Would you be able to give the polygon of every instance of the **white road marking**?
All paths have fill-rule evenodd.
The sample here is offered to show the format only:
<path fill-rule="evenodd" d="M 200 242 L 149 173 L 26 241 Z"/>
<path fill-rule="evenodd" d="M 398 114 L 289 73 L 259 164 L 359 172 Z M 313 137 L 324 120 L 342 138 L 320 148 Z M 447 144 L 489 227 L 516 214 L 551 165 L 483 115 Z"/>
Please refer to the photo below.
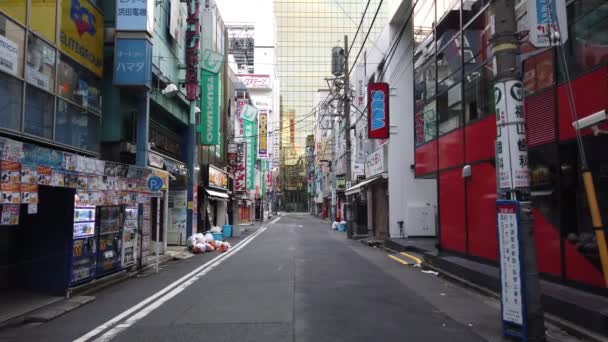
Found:
<path fill-rule="evenodd" d="M 274 224 L 281 219 L 281 217 L 277 217 L 277 218 L 271 221 L 270 223 L 271 225 Z"/>
<path fill-rule="evenodd" d="M 227 252 L 219 255 L 166 287 L 160 291 L 137 304 L 79 338 L 73 342 L 86 342 L 110 328 L 115 327 L 99 338 L 94 341 L 108 341 L 140 319 L 146 316 L 155 309 L 165 302 L 184 290 L 193 283 L 212 269 L 247 245 L 256 237 L 268 228 L 262 226 L 258 231 L 240 242 Z M 116 324 L 135 312 L 142 309 L 139 313 L 130 318 L 123 324 Z M 153 303 L 147 307 L 146 307 L 149 303 Z M 144 315 L 140 314 L 146 312 Z M 158 301 L 152 302 L 158 299 Z"/>

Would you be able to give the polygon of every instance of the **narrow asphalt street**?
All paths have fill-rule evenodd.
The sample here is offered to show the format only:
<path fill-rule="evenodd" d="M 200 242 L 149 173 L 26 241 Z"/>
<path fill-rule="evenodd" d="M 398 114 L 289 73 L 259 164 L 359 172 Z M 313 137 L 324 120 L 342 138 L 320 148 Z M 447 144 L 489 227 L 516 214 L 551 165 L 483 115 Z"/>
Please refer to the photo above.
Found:
<path fill-rule="evenodd" d="M 399 264 L 387 257 L 387 253 L 347 239 L 344 233 L 329 230 L 329 223 L 304 214 L 286 214 L 275 223 L 267 222 L 250 229 L 250 234 L 225 254 L 209 253 L 167 265 L 158 275 L 152 274 L 124 282 L 101 291 L 94 302 L 47 323 L 0 330 L 0 341 L 240 341 L 468 341 L 499 340 L 500 330 L 499 310 L 492 310 L 494 317 L 489 317 L 490 325 L 474 320 L 483 315 L 488 305 L 483 299 L 445 282 L 435 275 L 422 273 L 420 269 Z"/>

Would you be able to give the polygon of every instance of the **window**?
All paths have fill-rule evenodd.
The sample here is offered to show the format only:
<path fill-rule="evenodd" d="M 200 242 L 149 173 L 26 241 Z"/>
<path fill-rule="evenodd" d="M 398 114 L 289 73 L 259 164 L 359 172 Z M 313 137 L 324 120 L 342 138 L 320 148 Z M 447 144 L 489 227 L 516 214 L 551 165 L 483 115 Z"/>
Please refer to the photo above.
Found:
<path fill-rule="evenodd" d="M 438 93 L 443 91 L 462 79 L 462 57 L 460 51 L 460 40 L 460 36 L 453 41 L 443 50 L 437 53 L 437 74 L 438 86 L 437 91 Z"/>
<path fill-rule="evenodd" d="M 8 73 L 12 75 L 19 76 L 23 76 L 23 69 L 24 43 L 25 33 L 24 29 L 2 15 L 0 15 L 0 40 L 4 47 L 2 52 L 0 55 L 0 71 Z"/>
<path fill-rule="evenodd" d="M 25 80 L 30 83 L 48 91 L 52 92 L 54 83 L 55 72 L 56 54 L 55 50 L 49 45 L 32 33 L 30 32 L 28 36 L 28 51 L 25 69 Z"/>
<path fill-rule="evenodd" d="M 31 0 L 30 17 L 30 27 L 39 33 L 47 39 L 54 42 L 56 38 L 56 14 L 57 0 Z"/>
<path fill-rule="evenodd" d="M 489 40 L 491 35 L 490 28 L 490 12 L 488 8 L 464 29 L 464 34 L 462 44 L 464 58 L 465 68 L 476 68 L 492 58 L 491 44 Z"/>
<path fill-rule="evenodd" d="M 23 83 L 17 79 L 0 72 L 0 127 L 15 130 L 21 130 L 21 123 Z"/>
<path fill-rule="evenodd" d="M 568 24 L 569 38 L 564 47 L 571 77 L 584 72 L 601 64 L 608 63 L 608 3 L 604 0 L 578 0 L 568 6 L 567 10 L 568 14 Z M 560 82 L 565 79 L 561 64 L 560 66 Z"/>
<path fill-rule="evenodd" d="M 26 89 L 25 116 L 25 124 L 24 128 L 25 132 L 45 138 L 50 139 L 52 138 L 54 102 L 54 97 L 50 94 L 47 93 L 32 86 L 28 85 Z"/>
<path fill-rule="evenodd" d="M 100 113 L 101 108 L 101 81 L 91 72 L 62 54 L 59 66 L 57 91 L 58 95 L 62 96 L 84 107 Z"/>
<path fill-rule="evenodd" d="M 98 146 L 100 118 L 78 107 L 68 103 L 62 100 L 58 100 L 56 118 L 56 125 L 55 140 L 59 142 L 79 148 L 94 151 L 98 151 Z"/>
<path fill-rule="evenodd" d="M 459 83 L 443 93 L 437 96 L 437 111 L 439 123 L 439 135 L 447 133 L 461 126 L 462 116 L 462 83 Z"/>
<path fill-rule="evenodd" d="M 494 105 L 494 98 L 493 87 L 494 79 L 493 72 L 490 65 L 486 64 L 477 70 L 465 76 L 464 83 L 464 91 L 465 105 L 464 103 L 465 122 L 469 122 L 486 116 L 494 114 L 495 110 Z"/>
<path fill-rule="evenodd" d="M 424 140 L 425 143 L 434 140 L 437 136 L 437 126 L 436 128 L 437 112 L 436 103 L 437 102 L 433 101 L 426 105 L 423 110 L 422 115 L 423 120 Z"/>
<path fill-rule="evenodd" d="M 463 26 L 467 25 L 470 21 L 476 15 L 490 3 L 490 0 L 478 0 L 471 4 L 468 0 L 463 5 L 462 17 L 463 21 Z"/>

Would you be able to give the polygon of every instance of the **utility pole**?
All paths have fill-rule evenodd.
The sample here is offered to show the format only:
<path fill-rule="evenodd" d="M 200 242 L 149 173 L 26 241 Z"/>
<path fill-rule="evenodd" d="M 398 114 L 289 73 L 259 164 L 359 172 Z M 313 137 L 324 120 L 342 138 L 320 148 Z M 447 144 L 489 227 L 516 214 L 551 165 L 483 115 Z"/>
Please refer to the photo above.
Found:
<path fill-rule="evenodd" d="M 545 341 L 545 327 L 541 300 L 540 281 L 538 272 L 534 239 L 534 229 L 529 185 L 530 181 L 528 165 L 527 142 L 525 138 L 525 118 L 523 112 L 523 90 L 517 57 L 519 53 L 515 8 L 515 0 L 491 0 L 491 9 L 494 14 L 495 31 L 491 39 L 492 49 L 495 59 L 495 77 L 494 90 L 496 106 L 497 133 L 496 154 L 497 184 L 498 200 L 506 200 L 517 201 L 519 205 L 521 231 L 519 235 L 520 259 L 523 270 L 519 284 L 522 284 L 522 321 L 521 328 L 528 341 Z M 506 279 L 505 273 L 504 252 L 501 247 L 501 274 L 503 311 L 505 307 L 505 281 L 511 281 L 511 275 Z M 503 314 L 503 328 L 505 319 Z"/>
<path fill-rule="evenodd" d="M 343 105 L 344 109 L 345 129 L 345 172 L 346 170 L 345 181 L 346 184 L 351 184 L 351 125 L 350 110 L 351 104 L 348 59 L 349 43 L 347 34 L 344 38 L 344 100 Z M 349 222 L 351 218 L 351 204 L 349 198 L 345 196 L 345 208 L 344 219 L 350 227 Z"/>

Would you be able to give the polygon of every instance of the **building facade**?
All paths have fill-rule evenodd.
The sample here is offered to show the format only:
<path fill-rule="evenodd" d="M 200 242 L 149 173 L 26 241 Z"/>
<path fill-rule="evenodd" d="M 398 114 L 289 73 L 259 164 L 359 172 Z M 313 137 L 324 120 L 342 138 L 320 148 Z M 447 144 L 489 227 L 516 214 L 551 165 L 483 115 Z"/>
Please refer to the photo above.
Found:
<path fill-rule="evenodd" d="M 331 47 L 344 46 L 344 34 L 348 35 L 352 41 L 367 2 L 355 0 L 338 2 L 329 0 L 306 1 L 290 0 L 274 0 L 274 9 L 276 18 L 277 60 L 277 77 L 281 83 L 281 124 L 282 136 L 281 145 L 282 151 L 281 159 L 283 165 L 292 165 L 293 172 L 285 176 L 284 190 L 290 192 L 286 197 L 303 200 L 306 204 L 306 187 L 301 185 L 294 177 L 299 177 L 305 170 L 298 170 L 296 165 L 305 157 L 306 137 L 312 133 L 315 125 L 314 110 L 311 106 L 318 90 L 328 86 L 324 78 L 331 77 Z M 357 37 L 353 44 L 351 62 L 352 63 L 363 42 L 364 37 L 371 25 L 376 10 L 381 2 L 374 0 L 369 3 L 369 8 Z M 371 46 L 377 35 L 387 22 L 387 11 L 390 5 L 385 4 L 380 7 L 366 44 Z"/>
<path fill-rule="evenodd" d="M 495 159 L 496 123 L 492 88 L 494 67 L 490 45 L 491 16 L 488 0 L 452 2 L 447 6 L 439 1 L 428 1 L 415 11 L 413 31 L 416 37 L 414 50 L 414 113 L 412 143 L 415 155 L 414 171 L 417 179 L 434 179 L 437 183 L 439 230 L 439 244 L 445 250 L 496 264 L 498 257 L 495 211 L 496 191 L 496 169 L 502 167 L 502 161 Z M 570 73 L 566 75 L 564 66 L 560 61 L 558 47 L 537 49 L 525 38 L 521 45 L 521 71 L 524 83 L 529 159 L 519 161 L 530 168 L 535 222 L 535 237 L 539 270 L 546 277 L 570 284 L 603 287 L 597 244 L 591 227 L 589 211 L 581 181 L 579 156 L 568 98 L 568 82 L 572 87 L 577 115 L 581 118 L 605 109 L 608 86 L 606 80 L 608 9 L 605 1 L 576 1 L 567 1 L 567 24 L 569 37 L 563 49 Z M 607 154 L 600 152 L 608 142 L 601 124 L 597 129 L 583 131 L 583 144 L 594 178 L 604 219 L 608 203 L 604 169 Z M 526 1 L 518 1 L 516 7 L 520 32 L 527 30 Z M 471 166 L 471 176 L 463 177 L 464 166 Z"/>

